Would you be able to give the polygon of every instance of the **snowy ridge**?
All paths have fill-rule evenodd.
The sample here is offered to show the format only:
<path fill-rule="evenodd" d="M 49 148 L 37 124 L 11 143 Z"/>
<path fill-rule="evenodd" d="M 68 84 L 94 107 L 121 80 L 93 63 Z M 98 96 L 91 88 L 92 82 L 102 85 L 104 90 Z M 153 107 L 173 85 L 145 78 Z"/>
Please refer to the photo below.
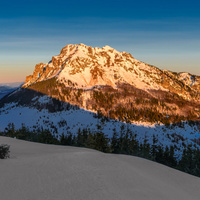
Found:
<path fill-rule="evenodd" d="M 196 83 L 195 80 L 195 76 L 192 75 L 188 73 L 180 73 L 179 76 L 179 80 L 181 80 L 185 82 L 185 84 L 191 87 Z"/>

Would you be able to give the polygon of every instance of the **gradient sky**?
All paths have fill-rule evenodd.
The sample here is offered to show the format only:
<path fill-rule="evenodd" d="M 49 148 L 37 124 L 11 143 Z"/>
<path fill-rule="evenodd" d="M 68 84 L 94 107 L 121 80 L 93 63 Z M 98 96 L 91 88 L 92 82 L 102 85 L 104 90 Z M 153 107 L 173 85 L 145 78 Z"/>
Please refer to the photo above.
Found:
<path fill-rule="evenodd" d="M 121 1 L 117 0 L 113 1 L 106 0 L 96 1 L 87 0 L 83 1 L 37 0 L 19 0 L 17 1 L 11 0 L 9 1 L 1 1 L 0 6 L 1 10 L 0 15 L 0 83 L 5 82 L 11 82 L 24 81 L 26 76 L 32 73 L 36 64 L 42 62 L 48 62 L 52 56 L 59 54 L 61 48 L 69 44 L 77 44 L 82 43 L 94 47 L 101 47 L 108 45 L 120 51 L 126 51 L 132 54 L 136 58 L 142 61 L 156 66 L 162 69 L 166 69 L 179 72 L 185 71 L 194 74 L 200 75 L 200 1 L 168 0 L 167 1 L 153 0 L 128 1 L 128 0 Z"/>

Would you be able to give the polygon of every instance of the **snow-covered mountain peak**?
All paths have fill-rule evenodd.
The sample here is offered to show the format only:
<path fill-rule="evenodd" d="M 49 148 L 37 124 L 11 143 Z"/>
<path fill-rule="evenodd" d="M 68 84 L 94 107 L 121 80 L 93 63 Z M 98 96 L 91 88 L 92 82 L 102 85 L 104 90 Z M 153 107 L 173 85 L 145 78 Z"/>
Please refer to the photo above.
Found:
<path fill-rule="evenodd" d="M 139 89 L 147 91 L 158 90 L 166 92 L 170 91 L 177 94 L 186 99 L 192 99 L 191 92 L 186 88 L 188 87 L 195 91 L 200 89 L 200 78 L 196 76 L 193 76 L 188 73 L 177 73 L 166 70 L 161 70 L 156 67 L 150 65 L 142 62 L 134 58 L 131 54 L 124 51 L 120 52 L 107 45 L 101 48 L 97 47 L 94 48 L 81 43 L 76 45 L 70 44 L 65 46 L 61 51 L 59 55 L 53 56 L 51 61 L 45 64 L 41 63 L 36 65 L 33 75 L 27 77 L 24 87 L 28 87 L 36 83 L 56 77 L 58 81 L 62 83 L 67 87 L 71 87 L 85 89 L 90 89 L 99 86 L 110 86 L 116 88 L 120 84 L 127 84 Z"/>
<path fill-rule="evenodd" d="M 182 72 L 184 73 L 179 73 L 179 80 L 183 81 L 185 84 L 191 87 L 192 86 L 196 83 L 195 80 L 196 79 L 195 76 L 192 75 L 186 72 Z"/>
<path fill-rule="evenodd" d="M 101 49 L 108 50 L 106 51 L 111 50 L 115 50 L 113 48 L 107 45 L 106 45 Z"/>
<path fill-rule="evenodd" d="M 52 59 L 49 63 L 36 65 L 33 75 L 27 77 L 25 85 L 26 87 L 36 82 L 45 80 L 56 76 L 59 80 L 67 82 L 71 82 L 78 87 L 84 88 L 93 87 L 97 85 L 106 85 L 115 86 L 119 83 L 127 83 L 135 86 L 141 89 L 159 89 L 163 88 L 156 84 L 151 84 L 154 82 L 147 77 L 147 71 L 151 73 L 153 78 L 156 73 L 155 69 L 150 66 L 135 59 L 128 53 L 124 52 L 120 52 L 107 45 L 101 48 L 96 47 L 94 48 L 86 45 L 82 44 L 76 45 L 70 44 L 64 47 L 61 51 L 59 55 L 52 57 Z"/>

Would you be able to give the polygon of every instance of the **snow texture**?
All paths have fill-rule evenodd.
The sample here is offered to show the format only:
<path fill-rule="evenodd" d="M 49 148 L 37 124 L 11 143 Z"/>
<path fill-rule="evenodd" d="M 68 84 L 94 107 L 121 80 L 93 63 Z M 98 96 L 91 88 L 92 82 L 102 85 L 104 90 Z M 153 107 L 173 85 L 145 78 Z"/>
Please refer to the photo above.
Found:
<path fill-rule="evenodd" d="M 61 146 L 41 144 L 3 137 L 0 137 L 0 143 L 6 144 L 10 145 L 11 155 L 11 159 L 0 160 L 0 169 L 1 173 L 0 184 L 0 200 L 10 200 L 14 199 L 21 200 L 64 200 L 68 199 L 73 200 L 134 200 L 132 199 L 141 200 L 176 200 L 199 200 L 200 192 L 199 187 L 200 183 L 200 179 L 160 164 L 136 157 L 123 155 L 105 154 L 97 151 L 84 148 L 80 148 Z"/>

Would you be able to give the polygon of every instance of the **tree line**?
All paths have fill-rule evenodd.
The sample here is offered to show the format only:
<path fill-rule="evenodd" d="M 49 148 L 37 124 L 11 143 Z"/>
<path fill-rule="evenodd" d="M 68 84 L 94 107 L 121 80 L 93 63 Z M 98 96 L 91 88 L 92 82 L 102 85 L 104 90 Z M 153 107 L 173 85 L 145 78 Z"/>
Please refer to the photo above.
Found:
<path fill-rule="evenodd" d="M 49 130 L 41 128 L 33 131 L 31 131 L 26 127 L 22 124 L 21 128 L 16 130 L 14 124 L 10 123 L 4 131 L 0 133 L 0 135 L 5 136 L 36 142 L 50 144 L 65 145 L 70 146 L 90 148 L 106 153 L 123 154 L 141 157 L 147 159 L 160 163 L 193 175 L 200 177 L 200 150 L 190 145 L 185 146 L 182 154 L 178 159 L 175 155 L 175 149 L 173 145 L 164 147 L 160 145 L 158 145 L 158 141 L 155 135 L 153 135 L 153 140 L 151 144 L 148 141 L 146 137 L 142 142 L 137 139 L 137 135 L 132 132 L 129 128 L 122 125 L 118 132 L 114 127 L 112 137 L 110 138 L 105 134 L 104 134 L 100 125 L 97 125 L 97 131 L 92 131 L 88 128 L 78 129 L 76 134 L 72 134 L 69 130 L 64 135 L 64 133 L 60 136 L 51 134 Z"/>

